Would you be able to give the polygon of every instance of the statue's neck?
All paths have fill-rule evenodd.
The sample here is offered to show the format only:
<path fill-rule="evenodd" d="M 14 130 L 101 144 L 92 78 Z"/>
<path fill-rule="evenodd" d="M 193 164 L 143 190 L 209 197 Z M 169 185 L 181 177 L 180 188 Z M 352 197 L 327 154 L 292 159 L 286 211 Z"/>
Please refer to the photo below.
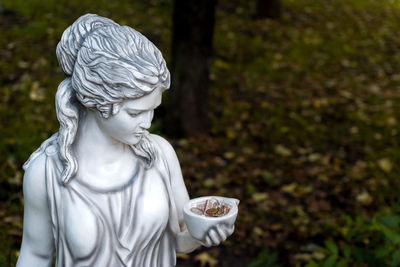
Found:
<path fill-rule="evenodd" d="M 80 120 L 77 134 L 74 145 L 74 149 L 75 155 L 78 161 L 78 170 L 76 179 L 92 188 L 99 188 L 104 191 L 114 190 L 117 187 L 123 186 L 130 181 L 137 170 L 137 164 L 133 164 L 139 160 L 135 155 L 131 147 L 116 140 L 102 131 L 97 122 L 93 112 L 89 112 Z"/>
<path fill-rule="evenodd" d="M 105 133 L 100 129 L 95 117 L 94 111 L 88 111 L 79 122 L 78 129 L 74 144 L 74 151 L 78 161 L 88 165 L 96 164 L 107 165 L 119 160 L 124 155 L 131 152 L 131 148 L 127 145 L 120 142 Z"/>

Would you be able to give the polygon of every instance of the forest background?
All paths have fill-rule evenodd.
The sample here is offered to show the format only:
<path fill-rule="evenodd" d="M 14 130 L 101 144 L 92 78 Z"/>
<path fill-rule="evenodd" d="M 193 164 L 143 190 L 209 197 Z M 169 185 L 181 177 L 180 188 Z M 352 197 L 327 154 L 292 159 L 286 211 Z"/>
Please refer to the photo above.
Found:
<path fill-rule="evenodd" d="M 188 255 L 178 255 L 178 266 L 400 266 L 400 210 L 398 193 L 400 188 L 400 71 L 400 0 L 282 0 L 282 16 L 278 19 L 255 19 L 255 1 L 233 0 L 220 0 L 217 5 L 211 66 L 208 114 L 211 126 L 207 133 L 183 138 L 169 138 L 177 152 L 190 196 L 221 195 L 239 198 L 241 202 L 234 235 L 219 247 L 201 249 Z M 0 9 L 0 266 L 14 266 L 18 256 L 22 230 L 23 200 L 22 192 L 23 164 L 34 150 L 58 128 L 54 105 L 54 98 L 57 86 L 65 78 L 56 60 L 55 49 L 63 31 L 79 16 L 86 13 L 96 13 L 137 29 L 158 46 L 169 64 L 171 60 L 173 2 L 169 0 L 133 1 L 79 0 L 1 0 Z M 169 111 L 162 106 L 156 115 L 152 131 L 165 136 L 166 126 L 160 118 Z"/>

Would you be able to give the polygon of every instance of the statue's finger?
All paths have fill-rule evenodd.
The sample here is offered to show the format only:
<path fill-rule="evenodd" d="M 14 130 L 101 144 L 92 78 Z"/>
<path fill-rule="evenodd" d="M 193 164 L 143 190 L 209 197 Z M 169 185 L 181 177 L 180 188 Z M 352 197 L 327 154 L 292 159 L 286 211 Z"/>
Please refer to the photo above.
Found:
<path fill-rule="evenodd" d="M 218 245 L 221 241 L 217 233 L 214 229 L 212 229 L 209 231 L 209 235 L 208 235 L 212 241 L 213 243 L 213 245 Z"/>
<path fill-rule="evenodd" d="M 229 228 L 226 226 L 224 228 L 225 232 L 227 237 L 231 235 L 234 231 L 234 227 L 235 229 L 234 224 L 233 226 Z"/>
<path fill-rule="evenodd" d="M 220 240 L 221 242 L 226 240 L 227 236 L 227 230 L 225 226 L 223 226 L 215 228 L 217 229 L 217 232 L 220 238 Z"/>
<path fill-rule="evenodd" d="M 212 244 L 211 240 L 209 236 L 206 236 L 205 239 L 205 243 L 203 245 L 206 247 L 211 247 L 212 245 Z"/>

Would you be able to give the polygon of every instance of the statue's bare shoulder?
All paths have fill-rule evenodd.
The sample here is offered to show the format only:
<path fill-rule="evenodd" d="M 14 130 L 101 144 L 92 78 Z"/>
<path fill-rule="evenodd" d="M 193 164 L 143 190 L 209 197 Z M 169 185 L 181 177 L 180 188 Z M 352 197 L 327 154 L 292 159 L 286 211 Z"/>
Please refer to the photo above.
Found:
<path fill-rule="evenodd" d="M 33 206 L 31 207 L 37 209 L 42 209 L 44 208 L 42 204 L 46 201 L 46 188 L 45 184 L 46 176 L 45 178 L 46 168 L 46 154 L 43 150 L 43 152 L 39 154 L 36 158 L 32 160 L 29 165 L 25 171 L 23 182 L 23 192 L 25 200 L 25 203 L 30 203 L 28 204 Z"/>
<path fill-rule="evenodd" d="M 30 162 L 25 171 L 23 182 L 23 190 L 25 207 L 24 210 L 24 232 L 21 250 L 23 252 L 19 258 L 17 266 L 51 266 L 52 259 L 54 251 L 54 243 L 51 228 L 52 230 L 50 215 L 47 202 L 46 179 L 46 152 L 42 151 Z"/>
<path fill-rule="evenodd" d="M 158 144 L 158 149 L 164 154 L 166 158 L 168 163 L 170 163 L 170 161 L 176 158 L 177 160 L 177 157 L 174 149 L 170 143 L 164 138 L 161 136 L 154 134 L 150 134 L 151 139 L 156 142 L 157 146 Z"/>
<path fill-rule="evenodd" d="M 164 138 L 158 135 L 154 134 L 150 134 L 150 137 L 155 141 L 158 146 L 158 150 L 163 154 L 168 165 L 168 169 L 169 169 L 173 184 L 175 182 L 177 182 L 183 185 L 183 179 L 179 162 L 177 155 L 174 149 L 170 143 Z M 185 188 L 185 193 L 186 191 L 186 186 Z"/>
<path fill-rule="evenodd" d="M 46 183 L 46 165 L 47 157 L 57 157 L 58 153 L 58 146 L 55 141 L 57 136 L 57 133 L 42 143 L 42 144 L 38 150 L 34 152 L 24 166 L 25 173 L 23 181 L 23 190 L 25 201 L 32 201 L 41 205 L 39 208 L 44 208 L 43 203 L 44 205 L 45 201 L 47 206 Z"/>

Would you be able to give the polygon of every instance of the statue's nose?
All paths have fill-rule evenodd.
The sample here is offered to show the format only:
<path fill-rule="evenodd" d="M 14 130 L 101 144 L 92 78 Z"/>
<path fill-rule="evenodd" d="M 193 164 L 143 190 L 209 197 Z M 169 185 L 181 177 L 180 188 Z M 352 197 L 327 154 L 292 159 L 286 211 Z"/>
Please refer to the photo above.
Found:
<path fill-rule="evenodd" d="M 146 112 L 142 114 L 142 121 L 140 125 L 141 128 L 145 129 L 149 129 L 151 126 L 151 122 L 153 117 L 153 113 L 150 111 L 148 112 Z"/>

